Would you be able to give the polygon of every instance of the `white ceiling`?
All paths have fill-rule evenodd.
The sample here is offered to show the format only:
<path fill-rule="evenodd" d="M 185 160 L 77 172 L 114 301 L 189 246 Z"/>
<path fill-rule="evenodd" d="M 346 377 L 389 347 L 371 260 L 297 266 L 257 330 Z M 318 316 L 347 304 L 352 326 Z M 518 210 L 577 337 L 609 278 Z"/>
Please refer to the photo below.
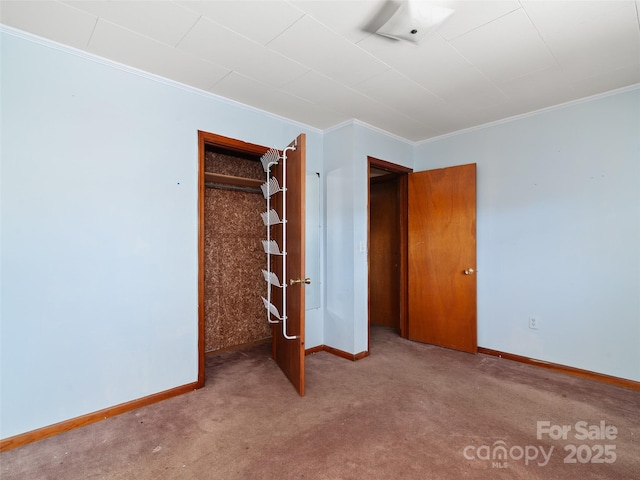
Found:
<path fill-rule="evenodd" d="M 0 23 L 285 117 L 323 130 L 353 118 L 414 142 L 620 88 L 640 83 L 640 1 L 542 1 L 538 0 L 462 1 L 429 2 L 455 9 L 454 15 L 419 44 L 389 39 L 367 31 L 389 0 L 324 0 L 146 1 L 0 0 Z"/>

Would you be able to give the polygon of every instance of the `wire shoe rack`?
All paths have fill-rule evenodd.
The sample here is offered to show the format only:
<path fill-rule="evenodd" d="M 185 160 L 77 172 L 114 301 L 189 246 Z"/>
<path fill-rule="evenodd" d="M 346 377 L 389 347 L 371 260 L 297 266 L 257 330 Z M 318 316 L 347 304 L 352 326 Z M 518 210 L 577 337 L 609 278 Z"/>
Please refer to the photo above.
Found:
<path fill-rule="evenodd" d="M 262 297 L 267 314 L 267 321 L 271 324 L 277 324 L 282 322 L 282 330 L 284 338 L 291 340 L 299 337 L 287 335 L 287 284 L 285 280 L 287 272 L 287 247 L 286 243 L 287 235 L 286 192 L 286 173 L 287 151 L 295 150 L 295 146 L 289 146 L 284 149 L 281 154 L 277 149 L 271 148 L 261 157 L 261 162 L 266 175 L 266 182 L 260 186 L 266 201 L 266 211 L 260 214 L 266 229 L 266 240 L 262 240 L 263 247 L 267 257 L 267 269 L 262 271 L 267 287 L 266 298 Z M 276 273 L 271 270 L 275 261 L 274 256 L 279 257 L 282 263 L 282 279 L 279 279 Z M 282 230 L 282 246 L 276 240 L 271 238 L 271 231 L 273 226 L 279 226 Z M 271 204 L 272 197 L 277 194 L 282 195 L 281 202 L 281 212 L 276 211 Z M 282 186 L 272 172 L 272 167 L 282 163 Z M 280 294 L 282 299 L 281 307 L 282 313 L 273 303 L 273 294 Z M 273 289 L 280 289 L 274 293 Z"/>

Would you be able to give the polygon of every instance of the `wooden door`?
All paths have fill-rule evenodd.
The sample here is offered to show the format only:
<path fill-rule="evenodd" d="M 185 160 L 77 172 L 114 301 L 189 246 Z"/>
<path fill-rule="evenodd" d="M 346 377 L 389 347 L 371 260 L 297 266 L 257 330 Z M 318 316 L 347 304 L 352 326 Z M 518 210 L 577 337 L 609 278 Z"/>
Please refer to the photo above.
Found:
<path fill-rule="evenodd" d="M 476 164 L 460 166 L 408 174 L 408 239 L 409 279 L 408 284 L 409 320 L 408 339 L 473 353 L 477 353 L 476 297 Z"/>
<path fill-rule="evenodd" d="M 273 357 L 301 396 L 304 395 L 305 319 L 305 302 L 304 281 L 297 282 L 305 279 L 305 196 L 306 174 L 306 136 L 302 134 L 288 146 L 294 150 L 286 149 L 286 171 L 283 167 L 285 162 L 281 160 L 274 168 L 273 173 L 280 185 L 284 185 L 286 174 L 286 256 L 282 257 L 282 261 L 286 262 L 286 277 L 283 276 L 282 263 L 274 265 L 274 271 L 281 280 L 286 291 L 286 310 L 282 308 L 282 297 L 277 295 L 274 303 L 281 314 L 286 314 L 286 331 L 283 331 L 284 321 L 273 325 L 272 344 Z M 282 249 L 285 244 L 281 227 L 275 226 L 273 230 L 275 239 Z M 283 216 L 282 194 L 276 194 L 273 199 L 276 210 Z"/>
<path fill-rule="evenodd" d="M 399 209 L 399 177 L 393 175 L 391 179 L 382 180 L 372 179 L 370 183 L 370 208 L 369 283 L 369 300 L 370 324 L 379 325 L 400 329 L 400 269 L 401 251 Z"/>

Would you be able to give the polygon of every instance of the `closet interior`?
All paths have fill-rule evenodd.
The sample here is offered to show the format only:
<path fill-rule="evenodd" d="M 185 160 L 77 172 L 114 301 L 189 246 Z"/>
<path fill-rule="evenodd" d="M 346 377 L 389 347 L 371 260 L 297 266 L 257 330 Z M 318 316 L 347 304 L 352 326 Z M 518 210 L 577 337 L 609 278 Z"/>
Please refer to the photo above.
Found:
<path fill-rule="evenodd" d="M 265 289 L 265 280 L 262 273 L 267 267 L 267 260 L 262 241 L 265 237 L 265 226 L 260 216 L 265 212 L 265 199 L 261 187 L 265 180 L 265 173 L 259 157 L 209 145 L 205 147 L 204 231 L 204 306 L 205 328 L 205 353 L 212 353 L 266 341 L 271 338 L 271 328 L 267 321 L 262 297 Z"/>

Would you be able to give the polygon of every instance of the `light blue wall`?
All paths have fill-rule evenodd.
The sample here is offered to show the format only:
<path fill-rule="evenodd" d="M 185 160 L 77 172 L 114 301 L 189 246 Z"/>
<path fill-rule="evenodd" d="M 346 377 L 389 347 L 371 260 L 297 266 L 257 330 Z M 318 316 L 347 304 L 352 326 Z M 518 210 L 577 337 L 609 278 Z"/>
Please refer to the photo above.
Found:
<path fill-rule="evenodd" d="M 282 147 L 301 132 L 307 133 L 307 171 L 320 172 L 321 308 L 307 311 L 306 348 L 324 344 L 355 354 L 367 350 L 367 254 L 360 251 L 360 242 L 367 243 L 367 155 L 420 170 L 474 162 L 478 164 L 478 330 L 481 346 L 640 381 L 640 151 L 639 90 L 626 92 L 416 146 L 354 122 L 323 133 L 295 123 L 2 28 L 0 200 L 1 204 L 0 258 L 1 324 L 0 437 L 12 436 L 195 381 L 197 365 L 197 130 L 207 131 L 258 144 Z M 527 316 L 535 314 L 541 325 L 537 331 L 528 329 Z"/>
<path fill-rule="evenodd" d="M 368 230 L 367 220 L 368 212 L 368 156 L 407 166 L 413 162 L 413 146 L 406 142 L 358 123 L 350 123 L 325 133 L 324 154 L 326 177 L 326 277 L 327 281 L 326 296 L 326 311 L 324 336 L 326 345 L 354 354 L 368 350 L 368 264 L 367 260 Z"/>
<path fill-rule="evenodd" d="M 413 147 L 409 144 L 389 135 L 385 135 L 360 125 L 355 125 L 354 154 L 354 222 L 353 227 L 354 237 L 359 247 L 360 242 L 368 243 L 368 227 L 367 223 L 368 209 L 368 156 L 411 168 L 413 160 Z M 355 334 L 354 353 L 358 353 L 368 349 L 368 269 L 367 254 L 357 253 L 354 262 L 354 302 L 354 330 Z"/>
<path fill-rule="evenodd" d="M 354 323 L 353 319 L 354 301 L 354 282 L 353 267 L 355 254 L 353 225 L 354 221 L 353 168 L 353 125 L 347 125 L 325 134 L 324 142 L 325 182 L 326 241 L 325 239 L 326 257 L 325 277 L 326 281 L 326 307 L 324 340 L 326 345 L 348 352 L 354 352 Z"/>
<path fill-rule="evenodd" d="M 197 131 L 202 130 L 268 146 L 284 147 L 301 132 L 307 132 L 307 169 L 322 174 L 323 136 L 316 130 L 164 81 L 3 28 L 1 35 L 1 280 L 1 436 L 5 438 L 196 381 L 197 373 Z M 323 307 L 308 313 L 307 345 L 322 344 Z"/>
<path fill-rule="evenodd" d="M 640 373 L 640 91 L 636 89 L 426 143 L 416 147 L 415 171 L 476 162 L 477 166 L 478 339 L 480 346 L 638 381 Z M 528 329 L 528 318 L 533 314 L 539 322 L 538 330 Z"/>

